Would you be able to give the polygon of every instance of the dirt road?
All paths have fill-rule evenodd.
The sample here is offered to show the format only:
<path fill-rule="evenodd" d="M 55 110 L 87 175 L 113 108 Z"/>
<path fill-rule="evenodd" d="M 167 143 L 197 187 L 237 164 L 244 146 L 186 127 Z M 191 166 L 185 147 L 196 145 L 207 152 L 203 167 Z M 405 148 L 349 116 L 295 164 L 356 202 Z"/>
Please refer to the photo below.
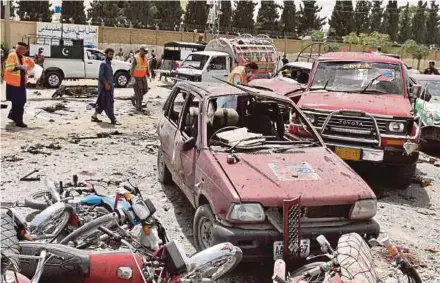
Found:
<path fill-rule="evenodd" d="M 149 93 L 148 108 L 149 113 L 144 115 L 135 113 L 129 100 L 123 100 L 132 94 L 132 89 L 117 89 L 115 105 L 117 118 L 123 125 L 111 126 L 104 116 L 105 123 L 97 124 L 90 122 L 91 110 L 86 110 L 86 105 L 96 99 L 69 98 L 51 99 L 53 90 L 40 90 L 38 95 L 32 90 L 28 90 L 28 102 L 26 106 L 25 121 L 30 127 L 26 129 L 14 128 L 7 118 L 7 110 L 1 111 L 1 145 L 2 149 L 1 201 L 24 200 L 25 195 L 43 188 L 42 182 L 26 182 L 18 180 L 35 169 L 39 169 L 39 174 L 55 180 L 69 181 L 73 174 L 78 174 L 81 181 L 87 180 L 101 186 L 109 193 L 113 192 L 119 183 L 128 179 L 139 185 L 144 195 L 150 197 L 158 209 L 158 216 L 166 228 L 171 238 L 182 242 L 188 254 L 193 253 L 192 238 L 192 222 L 194 210 L 176 187 L 163 187 L 157 181 L 156 155 L 158 147 L 155 131 L 156 120 L 164 101 L 168 97 L 169 89 L 158 86 L 159 82 L 153 82 Z M 440 200 L 440 168 L 431 163 L 440 161 L 423 154 L 418 168 L 425 177 L 433 179 L 432 184 L 424 188 L 415 183 L 404 191 L 389 191 L 381 185 L 381 179 L 387 178 L 376 174 L 364 176 L 376 191 L 379 197 L 377 220 L 380 224 L 383 234 L 389 235 L 402 247 L 408 248 L 409 252 L 413 255 L 425 282 L 440 282 Z M 267 264 L 261 268 L 250 265 L 240 266 L 225 282 L 270 282 L 271 266 Z M 52 106 L 59 103 L 67 108 L 50 113 L 42 107 Z M 101 138 L 92 138 L 103 132 L 112 134 Z M 2 84 L 2 100 L 5 99 L 4 88 Z M 93 86 L 96 82 L 89 81 Z M 386 269 L 382 264 L 379 268 Z"/>

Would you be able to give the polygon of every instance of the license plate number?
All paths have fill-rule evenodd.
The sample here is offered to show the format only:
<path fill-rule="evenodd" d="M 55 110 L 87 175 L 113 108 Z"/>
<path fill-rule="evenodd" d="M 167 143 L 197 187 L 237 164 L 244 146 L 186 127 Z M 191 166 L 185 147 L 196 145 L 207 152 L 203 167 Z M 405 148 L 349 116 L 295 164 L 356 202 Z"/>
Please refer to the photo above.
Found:
<path fill-rule="evenodd" d="M 278 259 L 283 259 L 283 249 L 284 249 L 283 245 L 283 241 L 275 241 L 273 244 L 273 257 L 275 261 Z M 303 258 L 307 257 L 310 253 L 310 239 L 301 239 L 300 244 L 300 257 Z"/>
<path fill-rule="evenodd" d="M 356 149 L 340 147 L 336 147 L 335 149 L 335 153 L 342 159 L 344 160 L 348 160 L 359 161 L 361 158 L 361 151 L 360 149 Z"/>

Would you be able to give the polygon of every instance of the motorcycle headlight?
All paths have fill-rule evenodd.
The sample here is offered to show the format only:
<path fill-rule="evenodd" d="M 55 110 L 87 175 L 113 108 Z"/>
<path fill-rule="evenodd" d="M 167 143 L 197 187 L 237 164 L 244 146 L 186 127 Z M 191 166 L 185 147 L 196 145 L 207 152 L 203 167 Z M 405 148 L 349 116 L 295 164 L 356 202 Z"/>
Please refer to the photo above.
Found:
<path fill-rule="evenodd" d="M 261 204 L 255 203 L 231 203 L 228 214 L 227 219 L 234 222 L 261 222 L 265 220 L 265 215 L 264 210 Z"/>
<path fill-rule="evenodd" d="M 309 120 L 312 124 L 314 124 L 316 120 L 316 115 L 308 113 L 305 113 L 305 115 Z"/>
<path fill-rule="evenodd" d="M 375 216 L 375 215 L 377 211 L 377 200 L 375 199 L 369 199 L 365 200 L 360 200 L 355 203 L 351 210 L 350 215 L 350 219 L 356 220 L 365 219 L 369 219 Z"/>
<path fill-rule="evenodd" d="M 405 128 L 406 124 L 402 122 L 390 122 L 388 125 L 388 130 L 391 132 L 403 133 L 405 130 Z"/>

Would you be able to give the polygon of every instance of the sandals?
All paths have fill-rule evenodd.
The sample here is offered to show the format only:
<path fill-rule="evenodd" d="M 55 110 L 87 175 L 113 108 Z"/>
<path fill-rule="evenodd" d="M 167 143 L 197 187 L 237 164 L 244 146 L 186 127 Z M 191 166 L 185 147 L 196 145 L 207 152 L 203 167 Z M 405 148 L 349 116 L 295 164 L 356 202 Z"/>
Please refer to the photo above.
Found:
<path fill-rule="evenodd" d="M 101 120 L 96 117 L 91 116 L 93 117 L 91 117 L 91 122 L 101 123 L 103 121 Z"/>

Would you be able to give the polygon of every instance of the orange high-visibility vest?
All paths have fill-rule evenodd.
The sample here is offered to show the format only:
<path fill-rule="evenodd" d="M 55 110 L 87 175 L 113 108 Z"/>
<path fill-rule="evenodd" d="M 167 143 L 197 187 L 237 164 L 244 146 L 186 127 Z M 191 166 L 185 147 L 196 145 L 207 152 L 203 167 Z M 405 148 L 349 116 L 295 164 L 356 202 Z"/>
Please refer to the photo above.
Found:
<path fill-rule="evenodd" d="M 135 56 L 136 64 L 136 65 L 133 72 L 133 76 L 139 78 L 145 77 L 147 75 L 148 63 L 145 55 L 143 59 L 139 54 Z"/>
<path fill-rule="evenodd" d="M 15 67 L 20 65 L 20 60 L 19 62 L 18 56 L 15 52 L 11 52 L 8 56 L 5 66 L 4 75 L 4 79 L 8 85 L 19 87 L 20 87 L 21 78 L 20 74 L 20 70 L 15 70 Z M 27 57 L 22 56 L 24 57 L 22 59 L 23 65 L 27 66 L 26 67 L 25 72 L 25 84 L 27 81 L 27 72 L 34 67 L 35 64 L 33 60 Z"/>
<path fill-rule="evenodd" d="M 236 85 L 238 84 L 245 85 L 248 83 L 247 75 L 245 71 L 245 66 L 236 66 L 231 72 L 228 77 L 228 82 L 229 82 Z"/>

